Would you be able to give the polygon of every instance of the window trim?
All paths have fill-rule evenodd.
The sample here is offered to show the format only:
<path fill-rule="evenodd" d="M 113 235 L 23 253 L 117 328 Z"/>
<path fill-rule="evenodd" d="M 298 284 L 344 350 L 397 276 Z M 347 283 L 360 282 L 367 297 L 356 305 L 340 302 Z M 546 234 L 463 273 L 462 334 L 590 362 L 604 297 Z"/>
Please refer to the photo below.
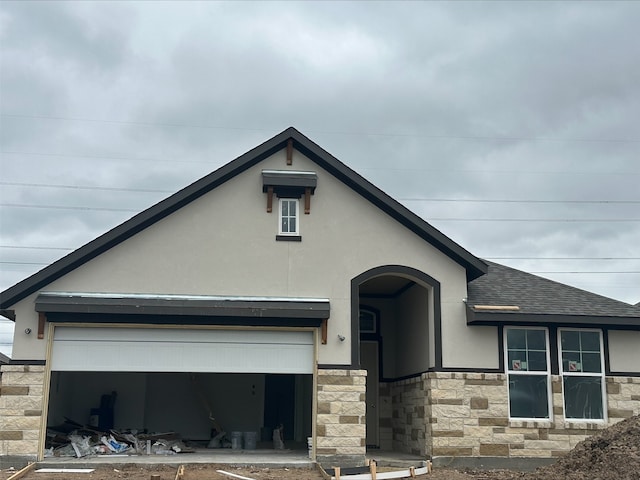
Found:
<path fill-rule="evenodd" d="M 278 199 L 278 237 L 300 237 L 300 200 L 297 198 L 287 197 L 283 197 Z M 283 202 L 295 202 L 296 207 L 296 211 L 294 216 L 288 215 L 287 218 L 295 218 L 295 224 L 296 226 L 295 231 L 284 232 L 282 229 L 282 223 L 283 215 L 282 208 Z"/>
<path fill-rule="evenodd" d="M 606 385 L 606 376 L 604 352 L 604 336 L 603 329 L 585 328 L 559 327 L 557 333 L 559 375 L 561 379 L 562 389 L 562 401 L 563 413 L 565 422 L 604 423 L 608 423 L 608 411 Z M 566 404 L 564 380 L 565 375 L 569 377 L 599 377 L 601 380 L 601 390 L 603 418 L 599 419 L 577 418 L 568 418 L 566 415 Z M 589 332 L 594 332 L 599 334 L 600 359 L 600 373 L 590 372 L 565 372 L 562 357 L 563 352 L 561 333 L 564 331 Z"/>
<path fill-rule="evenodd" d="M 532 326 L 505 326 L 503 332 L 504 371 L 507 378 L 507 397 L 508 415 L 509 421 L 535 422 L 542 423 L 554 422 L 553 401 L 553 395 L 551 381 L 551 375 L 550 336 L 548 327 Z M 543 418 L 515 417 L 511 416 L 511 397 L 509 391 L 509 379 L 510 375 L 527 375 L 546 376 L 547 392 L 547 405 L 548 417 Z M 511 370 L 509 364 L 508 343 L 507 338 L 509 330 L 542 330 L 545 334 L 546 360 L 546 371 L 532 371 L 528 370 L 524 371 Z"/>

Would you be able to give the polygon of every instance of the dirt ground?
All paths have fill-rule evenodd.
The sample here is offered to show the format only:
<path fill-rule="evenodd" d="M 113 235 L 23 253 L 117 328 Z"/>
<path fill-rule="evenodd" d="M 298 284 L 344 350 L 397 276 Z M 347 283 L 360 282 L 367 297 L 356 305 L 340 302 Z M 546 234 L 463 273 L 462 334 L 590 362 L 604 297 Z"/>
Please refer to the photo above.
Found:
<path fill-rule="evenodd" d="M 487 471 L 469 470 L 436 469 L 430 474 L 418 476 L 419 480 L 640 480 L 640 417 L 635 416 L 621 422 L 578 444 L 573 450 L 553 464 L 528 473 L 504 470 L 491 470 Z M 253 468 L 238 468 L 226 465 L 186 465 L 184 480 L 229 480 L 235 478 L 218 472 L 220 470 L 256 480 L 323 480 L 319 471 L 311 469 Z M 159 480 L 175 480 L 177 467 L 164 465 L 150 466 L 141 466 L 132 464 L 120 469 L 102 467 L 94 472 L 86 474 L 52 473 L 40 473 L 33 471 L 23 477 L 23 480 L 60 480 L 64 479 L 107 480 L 121 479 L 134 480 L 150 480 L 152 474 L 159 475 Z M 16 472 L 5 470 L 0 473 L 0 480 L 6 480 Z"/>

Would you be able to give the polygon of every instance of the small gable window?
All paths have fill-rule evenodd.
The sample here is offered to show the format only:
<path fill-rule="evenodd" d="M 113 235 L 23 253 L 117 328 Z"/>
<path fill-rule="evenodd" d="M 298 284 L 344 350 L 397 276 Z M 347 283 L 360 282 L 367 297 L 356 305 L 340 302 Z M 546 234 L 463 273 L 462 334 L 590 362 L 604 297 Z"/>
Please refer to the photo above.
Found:
<path fill-rule="evenodd" d="M 311 211 L 311 197 L 314 193 L 317 185 L 317 174 L 313 172 L 286 170 L 262 170 L 263 192 L 266 193 L 267 205 L 266 212 L 271 213 L 276 207 L 276 197 L 277 199 L 278 223 L 278 233 L 275 240 L 288 241 L 301 241 L 300 230 L 301 214 L 309 215 Z"/>
<path fill-rule="evenodd" d="M 286 198 L 281 198 L 279 201 L 279 235 L 289 236 L 290 235 L 299 236 L 299 221 L 298 214 L 299 210 L 298 199 Z"/>

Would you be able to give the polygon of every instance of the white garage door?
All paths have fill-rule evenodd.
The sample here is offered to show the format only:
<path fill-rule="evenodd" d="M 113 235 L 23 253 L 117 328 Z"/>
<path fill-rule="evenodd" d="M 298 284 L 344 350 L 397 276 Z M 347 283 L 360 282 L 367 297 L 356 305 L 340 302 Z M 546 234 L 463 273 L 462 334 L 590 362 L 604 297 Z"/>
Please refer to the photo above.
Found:
<path fill-rule="evenodd" d="M 309 331 L 271 331 L 211 330 L 142 328 L 89 328 L 57 326 L 54 331 L 51 368 L 55 371 L 183 372 L 240 373 L 285 373 L 311 374 L 314 370 L 314 354 L 313 333 Z"/>

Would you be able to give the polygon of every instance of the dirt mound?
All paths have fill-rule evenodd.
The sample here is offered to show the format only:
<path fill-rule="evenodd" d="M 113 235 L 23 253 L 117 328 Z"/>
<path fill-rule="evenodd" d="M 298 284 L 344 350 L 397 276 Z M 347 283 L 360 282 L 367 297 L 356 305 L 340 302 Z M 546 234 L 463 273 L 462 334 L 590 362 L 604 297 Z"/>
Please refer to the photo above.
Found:
<path fill-rule="evenodd" d="M 528 480 L 581 480 L 585 479 L 596 480 L 640 480 L 640 416 L 635 416 L 618 423 L 595 435 L 588 438 L 577 445 L 573 450 L 553 464 L 539 469 L 522 477 Z"/>

